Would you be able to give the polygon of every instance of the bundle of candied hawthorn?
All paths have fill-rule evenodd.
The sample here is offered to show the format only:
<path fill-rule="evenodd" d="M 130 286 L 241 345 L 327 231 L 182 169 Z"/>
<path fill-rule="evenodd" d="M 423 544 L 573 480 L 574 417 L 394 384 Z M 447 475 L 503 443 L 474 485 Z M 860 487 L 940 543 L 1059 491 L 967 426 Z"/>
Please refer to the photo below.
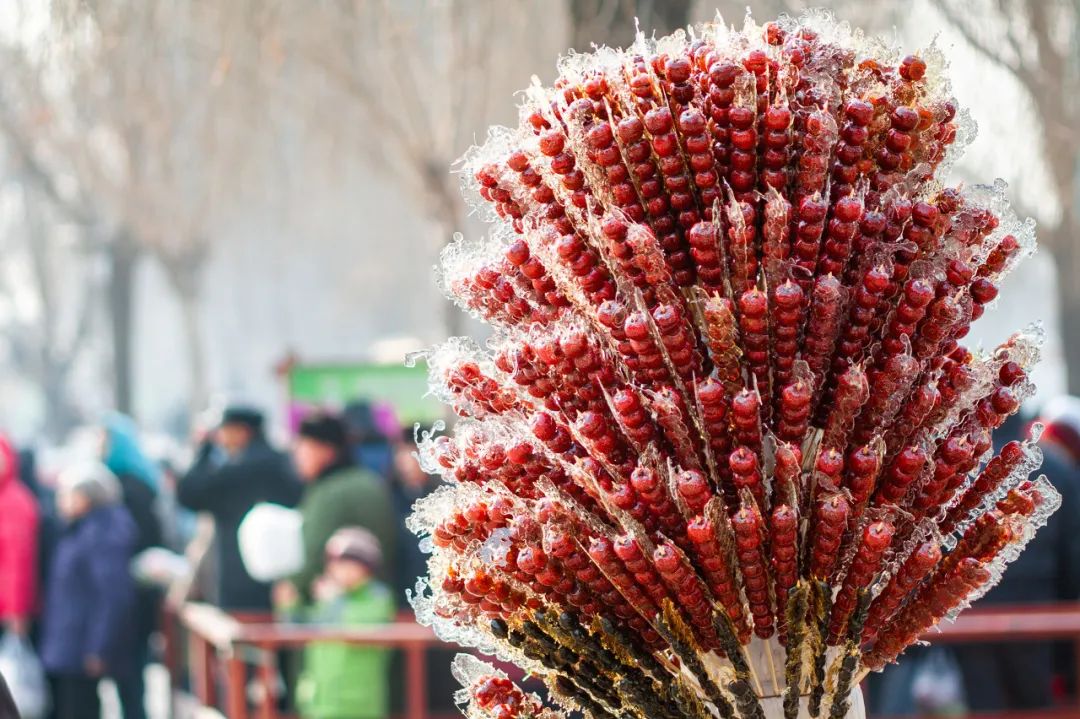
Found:
<path fill-rule="evenodd" d="M 814 14 L 736 31 L 716 23 L 671 36 L 564 58 L 554 88 L 530 87 L 516 129 L 497 129 L 465 158 L 466 179 L 495 225 L 490 238 L 447 248 L 441 278 L 451 297 L 495 328 L 487 349 L 456 339 L 427 354 L 433 389 L 462 417 L 453 435 L 423 436 L 420 460 L 449 483 L 418 504 L 409 524 L 433 553 L 413 605 L 441 636 L 517 664 L 545 682 L 558 709 L 547 708 L 474 658 L 462 658 L 457 667 L 471 717 L 557 717 L 562 712 L 643 719 L 853 716 L 862 712 L 856 683 L 987 590 L 1059 501 L 1046 479 L 1027 480 L 1041 458 L 1030 442 L 1012 442 L 993 455 L 990 435 L 1032 390 L 1027 374 L 1038 353 L 1038 329 L 1018 334 L 989 354 L 960 344 L 1010 268 L 1033 247 L 1033 227 L 1010 212 L 1000 187 L 954 188 L 937 180 L 971 134 L 970 121 L 956 110 L 937 51 L 907 56 Z"/>

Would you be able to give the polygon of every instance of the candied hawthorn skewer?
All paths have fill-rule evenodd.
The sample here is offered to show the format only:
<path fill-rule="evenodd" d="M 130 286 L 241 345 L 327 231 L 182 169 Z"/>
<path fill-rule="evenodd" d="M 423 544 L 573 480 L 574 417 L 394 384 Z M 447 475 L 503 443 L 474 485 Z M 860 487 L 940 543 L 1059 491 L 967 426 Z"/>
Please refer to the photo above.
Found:
<path fill-rule="evenodd" d="M 822 440 L 822 446 L 840 449 L 845 448 L 860 411 L 869 398 L 869 385 L 866 373 L 860 365 L 852 365 L 845 370 L 838 379 L 831 403 L 822 408 L 827 411 Z"/>
<path fill-rule="evenodd" d="M 744 644 L 749 641 L 750 627 L 746 620 L 740 595 L 738 580 L 728 552 L 720 542 L 714 521 L 706 515 L 697 515 L 687 526 L 687 533 L 693 548 L 695 564 L 702 574 L 711 593 L 721 605 L 740 642 Z"/>
<path fill-rule="evenodd" d="M 724 290 L 724 281 L 726 277 L 720 245 L 720 229 L 716 222 L 710 221 L 702 221 L 691 227 L 687 234 L 687 239 L 690 246 L 690 253 L 695 263 L 699 286 L 711 294 L 722 294 Z"/>
<path fill-rule="evenodd" d="M 927 540 L 916 547 L 873 601 L 863 631 L 863 642 L 870 642 L 875 640 L 880 630 L 898 610 L 905 599 L 909 597 L 916 587 L 935 570 L 942 558 L 941 546 L 934 540 Z"/>
<path fill-rule="evenodd" d="M 748 491 L 753 498 L 760 512 L 764 513 L 766 509 L 765 489 L 757 454 L 747 446 L 741 446 L 734 449 L 729 456 L 728 461 L 733 484 L 740 495 L 743 490 Z"/>
<path fill-rule="evenodd" d="M 624 387 L 616 392 L 612 397 L 612 406 L 620 427 L 623 432 L 639 450 L 647 446 L 657 438 L 658 434 L 654 424 L 639 396 L 632 388 Z"/>
<path fill-rule="evenodd" d="M 833 602 L 829 628 L 829 643 L 835 646 L 844 640 L 849 619 L 855 610 L 859 592 L 869 586 L 880 571 L 884 554 L 891 544 L 895 529 L 890 523 L 878 521 L 868 524 L 863 530 L 861 540 L 849 567 L 840 590 Z"/>
<path fill-rule="evenodd" d="M 910 509 L 916 518 L 927 516 L 947 503 L 956 487 L 974 467 L 979 458 L 975 455 L 976 447 L 970 436 L 960 428 L 954 431 L 940 443 L 933 459 L 933 474 L 917 489 Z"/>
<path fill-rule="evenodd" d="M 682 540 L 685 533 L 684 523 L 679 514 L 678 509 L 670 496 L 666 486 L 656 471 L 648 467 L 639 464 L 632 472 L 630 476 L 630 484 L 637 495 L 648 507 L 663 532 L 677 541 Z"/>
<path fill-rule="evenodd" d="M 491 674 L 478 677 L 468 689 L 472 702 L 488 716 L 494 719 L 516 719 L 537 716 L 541 710 L 541 704 L 536 698 L 526 694 L 509 679 L 499 675 Z"/>
<path fill-rule="evenodd" d="M 727 179 L 734 192 L 735 198 L 749 207 L 748 201 L 753 198 L 753 194 L 756 188 L 756 169 L 757 161 L 756 152 L 758 140 L 756 126 L 756 108 L 749 107 L 744 98 L 736 94 L 735 103 L 728 110 L 730 153 L 731 170 Z M 753 225 L 752 214 L 747 225 Z"/>
<path fill-rule="evenodd" d="M 751 288 L 740 296 L 738 302 L 740 333 L 747 366 L 755 379 L 758 391 L 764 393 L 769 392 L 769 340 L 768 301 L 766 295 L 756 288 Z"/>
<path fill-rule="evenodd" d="M 900 451 L 889 465 L 874 497 L 874 504 L 879 505 L 896 505 L 902 502 L 926 464 L 928 458 L 925 450 L 920 445 L 909 445 Z"/>
<path fill-rule="evenodd" d="M 873 671 L 893 661 L 924 632 L 934 626 L 950 611 L 959 605 L 976 589 L 990 579 L 990 572 L 977 559 L 967 557 L 937 576 L 912 598 L 890 623 L 888 629 L 880 634 L 872 649 L 862 657 L 864 665 Z"/>
<path fill-rule="evenodd" d="M 826 237 L 823 247 L 823 253 L 818 264 L 817 275 L 830 274 L 839 277 L 843 277 L 852 254 L 854 239 L 859 230 L 859 221 L 863 218 L 864 207 L 861 199 L 853 195 L 837 199 L 832 208 L 832 216 L 828 223 Z"/>
<path fill-rule="evenodd" d="M 769 546 L 774 590 L 773 594 L 777 602 L 777 618 L 781 633 L 785 636 L 787 629 L 787 599 L 798 581 L 798 516 L 796 510 L 787 504 L 778 504 L 771 513 L 769 524 Z"/>
<path fill-rule="evenodd" d="M 851 507 L 842 494 L 833 494 L 818 502 L 814 510 L 814 517 L 809 559 L 809 573 L 813 578 L 822 582 L 828 582 L 833 575 L 839 560 L 839 551 L 847 525 Z"/>
<path fill-rule="evenodd" d="M 712 296 L 704 299 L 702 312 L 705 322 L 704 339 L 709 349 L 711 358 L 716 370 L 718 379 L 727 389 L 729 393 L 737 392 L 742 386 L 740 350 L 738 327 L 733 302 L 725 297 Z"/>
<path fill-rule="evenodd" d="M 942 531 L 949 533 L 958 525 L 966 521 L 985 499 L 995 493 L 1005 480 L 1021 465 L 1027 454 L 1024 444 L 1018 441 L 1012 441 L 1003 446 L 999 453 L 989 461 L 969 487 L 949 510 L 946 519 L 942 524 Z"/>
<path fill-rule="evenodd" d="M 782 441 L 799 446 L 808 431 L 813 393 L 811 385 L 802 378 L 798 378 L 785 387 L 781 393 L 776 432 L 778 438 Z"/>
<path fill-rule="evenodd" d="M 758 273 L 758 266 L 755 242 L 757 235 L 754 206 L 747 202 L 731 202 L 727 209 L 727 221 L 728 251 L 731 269 L 730 275 L 733 291 L 737 294 L 754 291 Z"/>
<path fill-rule="evenodd" d="M 737 445 L 747 447 L 760 455 L 762 445 L 762 422 L 760 414 L 762 409 L 759 392 L 753 390 L 743 389 L 732 398 L 731 409 L 731 423 L 733 440 Z"/>
<path fill-rule="evenodd" d="M 852 508 L 852 516 L 854 520 L 861 516 L 874 492 L 883 463 L 881 448 L 870 445 L 863 445 L 850 450 L 845 463 L 845 471 L 844 488 L 850 493 Z"/>
<path fill-rule="evenodd" d="M 658 545 L 652 554 L 652 560 L 661 578 L 671 594 L 677 599 L 679 608 L 688 618 L 697 640 L 706 649 L 720 649 L 720 644 L 713 625 L 711 608 L 704 585 L 674 543 L 665 542 Z"/>
<path fill-rule="evenodd" d="M 804 294 L 800 285 L 789 280 L 773 289 L 772 302 L 773 307 L 771 329 L 773 337 L 771 366 L 774 374 L 774 384 L 779 387 L 787 387 L 792 375 L 792 371 L 798 349 L 800 323 L 804 302 Z"/>
<path fill-rule="evenodd" d="M 864 147 L 869 137 L 869 125 L 874 115 L 874 109 L 870 103 L 858 98 L 851 98 L 844 104 L 844 122 L 840 129 L 841 141 L 837 143 L 835 150 L 836 160 L 832 167 L 833 191 L 834 197 L 840 197 L 850 193 L 860 174 L 859 164 L 863 157 Z"/>
<path fill-rule="evenodd" d="M 890 454 L 899 451 L 902 446 L 909 441 L 940 404 L 941 400 L 941 393 L 935 381 L 927 380 L 915 388 L 903 407 L 886 436 L 887 449 Z"/>
<path fill-rule="evenodd" d="M 934 287 L 928 280 L 921 278 L 911 278 L 905 285 L 899 301 L 886 327 L 881 346 L 885 357 L 898 355 L 904 352 L 906 348 L 905 344 L 914 336 L 918 325 L 925 317 L 928 307 L 935 297 Z"/>
<path fill-rule="evenodd" d="M 754 633 L 761 639 L 768 639 L 774 632 L 774 615 L 770 604 L 769 587 L 769 578 L 763 546 L 765 531 L 760 514 L 753 504 L 744 503 L 742 507 L 731 519 L 739 567 L 743 581 L 743 587 L 753 621 Z"/>
<path fill-rule="evenodd" d="M 889 356 L 880 370 L 872 373 L 868 401 L 863 407 L 852 434 L 852 439 L 857 443 L 866 444 L 878 432 L 889 427 L 901 409 L 919 375 L 919 364 L 911 355 L 904 353 Z"/>
<path fill-rule="evenodd" d="M 769 287 L 776 287 L 782 284 L 782 272 L 786 265 L 791 252 L 791 224 L 792 208 L 790 202 L 781 194 L 774 189 L 767 193 L 764 208 L 764 218 L 762 230 L 763 239 L 762 244 L 763 265 L 765 269 L 765 276 Z"/>
<path fill-rule="evenodd" d="M 650 622 L 659 612 L 658 607 L 637 583 L 615 552 L 613 542 L 606 537 L 596 536 L 590 538 L 587 553 L 590 558 L 608 580 L 618 591 L 628 604 L 643 618 Z"/>
<path fill-rule="evenodd" d="M 872 338 L 871 326 L 878 314 L 878 309 L 888 288 L 890 276 L 884 267 L 879 266 L 868 270 L 853 294 L 848 321 L 841 334 L 832 363 L 834 373 L 838 374 L 855 363 L 860 361 Z"/>
<path fill-rule="evenodd" d="M 817 277 L 813 286 L 808 317 L 802 351 L 802 357 L 807 363 L 814 377 L 815 404 L 823 391 L 835 347 L 838 340 L 843 317 L 843 288 L 839 279 L 831 275 Z"/>
<path fill-rule="evenodd" d="M 792 256 L 796 265 L 801 271 L 795 276 L 805 278 L 813 278 L 820 252 L 821 238 L 824 231 L 828 205 L 818 195 L 803 197 L 797 205 L 796 214 L 798 219 L 792 246 Z M 804 292 L 809 290 L 809 279 L 802 279 Z"/>

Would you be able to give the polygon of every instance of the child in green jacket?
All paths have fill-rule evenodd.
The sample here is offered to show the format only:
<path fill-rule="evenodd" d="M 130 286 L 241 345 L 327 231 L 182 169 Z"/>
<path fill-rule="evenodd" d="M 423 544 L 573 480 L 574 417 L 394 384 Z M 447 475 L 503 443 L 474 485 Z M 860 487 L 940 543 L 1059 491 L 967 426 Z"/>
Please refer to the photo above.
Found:
<path fill-rule="evenodd" d="M 389 652 L 384 649 L 364 647 L 337 642 L 313 642 L 305 648 L 303 670 L 297 686 L 297 703 L 303 719 L 384 719 L 388 713 L 388 680 Z M 392 595 L 387 587 L 373 578 L 382 560 L 380 544 L 372 533 L 362 528 L 348 527 L 335 532 L 326 545 L 326 562 L 324 574 L 317 580 L 314 591 L 315 603 L 303 612 L 303 621 L 345 627 L 393 621 L 395 609 Z"/>

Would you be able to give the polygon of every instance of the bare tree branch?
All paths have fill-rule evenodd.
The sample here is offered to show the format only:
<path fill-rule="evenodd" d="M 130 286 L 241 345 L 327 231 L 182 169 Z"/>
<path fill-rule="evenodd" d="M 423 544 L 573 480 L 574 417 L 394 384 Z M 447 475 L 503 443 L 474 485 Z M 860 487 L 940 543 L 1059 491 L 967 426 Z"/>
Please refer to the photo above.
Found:
<path fill-rule="evenodd" d="M 986 43 L 970 25 L 968 19 L 974 15 L 953 8 L 949 0 L 938 0 L 934 5 L 950 24 L 963 38 L 970 47 L 991 63 L 1018 75 L 1022 72 L 1022 66 L 1008 62 L 1000 52 Z"/>

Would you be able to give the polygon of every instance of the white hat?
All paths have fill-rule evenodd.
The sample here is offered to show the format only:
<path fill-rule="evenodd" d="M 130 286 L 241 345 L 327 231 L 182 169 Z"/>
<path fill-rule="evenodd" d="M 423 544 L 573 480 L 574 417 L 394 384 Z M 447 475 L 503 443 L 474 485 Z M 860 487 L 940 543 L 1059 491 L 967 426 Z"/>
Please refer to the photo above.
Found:
<path fill-rule="evenodd" d="M 102 463 L 95 461 L 82 461 L 63 470 L 58 477 L 58 487 L 60 491 L 71 492 L 77 492 L 87 498 L 93 506 L 102 506 L 115 504 L 120 502 L 122 498 L 122 489 L 116 476 Z"/>

